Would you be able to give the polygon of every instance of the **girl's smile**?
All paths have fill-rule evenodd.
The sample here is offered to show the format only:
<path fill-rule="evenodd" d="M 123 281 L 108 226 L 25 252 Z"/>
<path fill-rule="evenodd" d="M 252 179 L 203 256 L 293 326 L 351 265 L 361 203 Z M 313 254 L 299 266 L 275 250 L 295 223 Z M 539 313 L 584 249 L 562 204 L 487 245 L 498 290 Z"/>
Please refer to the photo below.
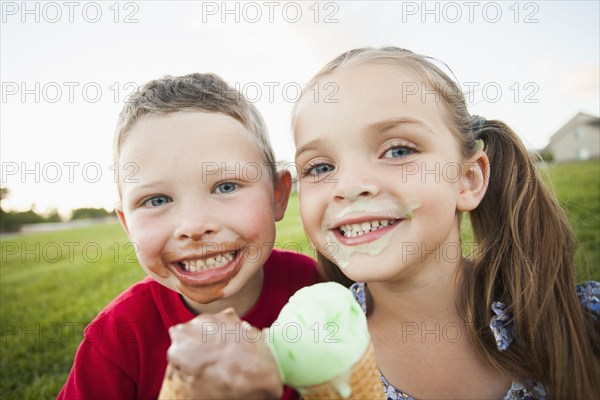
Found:
<path fill-rule="evenodd" d="M 393 218 L 392 219 L 386 218 L 360 217 L 333 228 L 332 231 L 338 240 L 343 243 L 349 245 L 354 245 L 369 242 L 375 240 L 391 231 L 395 224 L 401 222 L 403 219 Z"/>
<path fill-rule="evenodd" d="M 398 206 L 391 200 L 383 200 L 371 201 L 360 198 L 335 216 L 335 217 L 323 224 L 322 228 L 325 234 L 329 232 L 333 233 L 334 237 L 340 244 L 348 246 L 354 246 L 374 241 L 394 231 L 395 228 L 404 221 L 412 219 L 415 210 L 419 207 L 418 202 L 414 202 L 409 206 Z"/>

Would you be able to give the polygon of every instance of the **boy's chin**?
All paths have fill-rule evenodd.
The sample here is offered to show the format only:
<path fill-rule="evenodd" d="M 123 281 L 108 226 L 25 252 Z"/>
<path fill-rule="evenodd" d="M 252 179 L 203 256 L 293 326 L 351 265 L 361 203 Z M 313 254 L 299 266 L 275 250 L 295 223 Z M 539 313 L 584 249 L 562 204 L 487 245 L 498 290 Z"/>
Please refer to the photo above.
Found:
<path fill-rule="evenodd" d="M 182 287 L 178 287 L 176 291 L 180 293 L 188 306 L 196 310 L 202 307 L 212 303 L 226 298 L 225 287 L 228 285 L 226 284 L 214 285 L 209 287 L 205 287 L 200 290 L 196 290 L 192 291 Z"/>

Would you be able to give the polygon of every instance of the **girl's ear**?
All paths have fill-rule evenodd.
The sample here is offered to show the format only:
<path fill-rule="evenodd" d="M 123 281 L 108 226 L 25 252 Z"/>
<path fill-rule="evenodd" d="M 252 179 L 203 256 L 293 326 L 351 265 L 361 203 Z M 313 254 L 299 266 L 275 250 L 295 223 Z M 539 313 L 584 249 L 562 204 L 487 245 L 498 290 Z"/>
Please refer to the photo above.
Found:
<path fill-rule="evenodd" d="M 275 184 L 274 191 L 274 213 L 275 221 L 279 221 L 284 218 L 285 211 L 287 207 L 289 198 L 291 191 L 291 182 L 292 180 L 290 172 L 287 169 L 278 173 L 277 180 Z"/>
<path fill-rule="evenodd" d="M 463 169 L 461 181 L 461 187 L 457 201 L 457 210 L 462 212 L 467 211 L 471 211 L 478 206 L 486 193 L 489 181 L 490 169 L 489 159 L 487 155 L 483 150 L 479 150 L 468 160 L 463 165 Z"/>

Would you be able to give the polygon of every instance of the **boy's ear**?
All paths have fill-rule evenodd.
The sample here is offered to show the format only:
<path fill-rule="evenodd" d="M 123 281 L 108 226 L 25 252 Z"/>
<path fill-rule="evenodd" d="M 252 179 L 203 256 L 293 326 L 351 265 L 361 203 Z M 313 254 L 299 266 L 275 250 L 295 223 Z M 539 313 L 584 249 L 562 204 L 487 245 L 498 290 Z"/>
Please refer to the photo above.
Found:
<path fill-rule="evenodd" d="M 292 185 L 291 182 L 292 180 L 290 172 L 287 169 L 278 173 L 277 180 L 275 184 L 274 191 L 274 213 L 275 221 L 279 221 L 284 218 L 285 211 L 287 207 Z"/>
<path fill-rule="evenodd" d="M 479 150 L 476 154 L 463 164 L 463 168 L 461 180 L 461 187 L 457 201 L 457 210 L 462 212 L 465 211 L 471 211 L 477 207 L 486 193 L 489 181 L 490 169 L 489 159 L 487 155 L 483 150 Z"/>
<path fill-rule="evenodd" d="M 119 220 L 127 234 L 128 236 L 129 234 L 129 232 L 126 219 L 123 211 L 122 208 L 121 204 L 120 204 L 115 207 L 115 211 L 119 219 Z"/>

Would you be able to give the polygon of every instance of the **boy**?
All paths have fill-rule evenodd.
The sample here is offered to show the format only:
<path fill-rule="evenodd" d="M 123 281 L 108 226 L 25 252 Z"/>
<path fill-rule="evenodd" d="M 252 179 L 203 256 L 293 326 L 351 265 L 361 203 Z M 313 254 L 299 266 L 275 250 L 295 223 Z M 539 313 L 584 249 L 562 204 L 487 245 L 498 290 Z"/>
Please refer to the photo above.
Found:
<path fill-rule="evenodd" d="M 157 398 L 166 368 L 166 352 L 170 344 L 168 327 L 190 320 L 198 313 L 219 311 L 231 307 L 249 323 L 259 328 L 270 326 L 289 297 L 300 288 L 320 281 L 314 262 L 305 256 L 274 250 L 275 222 L 283 218 L 291 188 L 291 178 L 288 171 L 277 173 L 264 122 L 256 109 L 218 76 L 211 74 L 193 74 L 180 77 L 167 77 L 149 82 L 132 96 L 121 112 L 115 138 L 114 160 L 127 172 L 135 166 L 135 174 L 119 178 L 120 204 L 116 213 L 135 248 L 139 262 L 149 276 L 120 295 L 98 315 L 86 330 L 69 377 L 58 398 Z M 286 388 L 283 398 L 295 397 L 296 393 Z"/>

